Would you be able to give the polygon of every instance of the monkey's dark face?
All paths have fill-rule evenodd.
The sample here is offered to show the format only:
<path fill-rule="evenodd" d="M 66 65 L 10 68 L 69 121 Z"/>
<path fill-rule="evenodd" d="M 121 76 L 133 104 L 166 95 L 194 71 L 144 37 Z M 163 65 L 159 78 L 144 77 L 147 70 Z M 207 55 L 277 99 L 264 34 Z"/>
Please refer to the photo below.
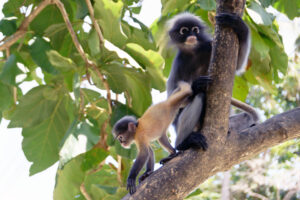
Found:
<path fill-rule="evenodd" d="M 205 27 L 200 20 L 195 17 L 184 16 L 184 17 L 178 19 L 174 22 L 173 26 L 169 31 L 169 35 L 173 43 L 175 43 L 180 49 L 185 50 L 191 50 L 200 45 L 201 45 L 202 42 L 206 42 L 208 40 L 208 36 L 205 32 Z"/>

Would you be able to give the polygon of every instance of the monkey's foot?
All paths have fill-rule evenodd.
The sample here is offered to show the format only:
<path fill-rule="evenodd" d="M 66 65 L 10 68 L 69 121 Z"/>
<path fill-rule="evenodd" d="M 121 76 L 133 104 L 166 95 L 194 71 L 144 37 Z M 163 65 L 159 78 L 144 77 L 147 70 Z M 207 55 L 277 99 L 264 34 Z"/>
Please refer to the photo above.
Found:
<path fill-rule="evenodd" d="M 139 184 L 143 181 L 149 176 L 153 173 L 153 171 L 150 171 L 146 172 L 140 176 L 138 180 L 139 182 Z"/>
<path fill-rule="evenodd" d="M 202 148 L 204 151 L 207 150 L 208 146 L 205 136 L 198 132 L 192 132 L 183 142 L 176 147 L 177 150 L 181 150 L 183 151 L 188 149 L 189 148 L 193 148 L 198 149 Z"/>
<path fill-rule="evenodd" d="M 168 157 L 161 159 L 159 163 L 162 165 L 166 164 L 167 162 L 171 160 L 175 157 L 179 155 L 181 152 L 179 151 L 180 152 L 173 153 L 168 156 Z"/>
<path fill-rule="evenodd" d="M 136 192 L 136 190 L 135 179 L 129 178 L 127 180 L 127 190 L 129 191 L 130 195 L 131 195 Z"/>
<path fill-rule="evenodd" d="M 206 87 L 212 82 L 212 80 L 210 76 L 201 76 L 199 77 L 195 80 L 193 81 L 192 86 L 191 85 L 194 94 L 197 94 L 201 92 L 205 92 L 206 91 Z"/>

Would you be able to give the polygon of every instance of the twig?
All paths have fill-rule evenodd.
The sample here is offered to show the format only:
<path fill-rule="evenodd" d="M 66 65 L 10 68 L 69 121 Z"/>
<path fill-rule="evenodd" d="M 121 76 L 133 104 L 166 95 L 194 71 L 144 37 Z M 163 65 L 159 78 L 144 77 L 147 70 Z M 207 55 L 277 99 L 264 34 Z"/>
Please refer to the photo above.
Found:
<path fill-rule="evenodd" d="M 122 169 L 122 157 L 118 155 L 117 154 L 118 167 L 117 172 L 118 182 L 121 183 L 122 183 L 122 173 L 121 175 Z"/>
<path fill-rule="evenodd" d="M 89 200 L 93 200 L 92 199 L 87 192 L 85 188 L 84 184 L 83 182 L 80 186 L 80 190 L 83 195 L 85 198 L 85 199 Z"/>
<path fill-rule="evenodd" d="M 104 38 L 98 23 L 97 22 L 94 16 L 94 10 L 90 1 L 91 0 L 86 0 L 86 2 L 90 15 L 90 17 L 91 19 L 95 29 L 98 35 L 99 39 L 100 46 L 102 46 L 104 43 Z"/>
<path fill-rule="evenodd" d="M 32 21 L 44 8 L 52 3 L 51 0 L 45 0 L 39 4 L 32 12 L 28 17 L 26 17 L 22 23 L 17 31 L 11 36 L 5 39 L 3 44 L 0 47 L 0 51 L 2 51 L 8 48 L 16 42 L 26 34 L 27 30 L 29 25 Z"/>
<path fill-rule="evenodd" d="M 103 83 L 107 93 L 107 97 L 109 112 L 110 115 L 112 112 L 111 94 L 110 89 L 108 83 L 100 71 L 94 63 L 87 58 L 82 47 L 79 42 L 77 38 L 76 34 L 73 29 L 67 13 L 63 4 L 60 0 L 54 0 L 55 5 L 56 4 L 60 11 L 67 26 L 67 28 L 71 35 L 71 37 L 76 48 L 82 58 L 88 66 L 92 68 L 92 70 L 94 70 Z"/>

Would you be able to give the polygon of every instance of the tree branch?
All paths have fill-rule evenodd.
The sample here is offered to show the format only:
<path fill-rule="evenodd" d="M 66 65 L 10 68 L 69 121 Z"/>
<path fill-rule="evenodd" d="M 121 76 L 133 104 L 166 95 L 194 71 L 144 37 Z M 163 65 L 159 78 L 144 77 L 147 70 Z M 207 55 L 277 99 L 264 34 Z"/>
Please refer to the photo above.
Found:
<path fill-rule="evenodd" d="M 26 34 L 27 30 L 29 25 L 33 20 L 46 6 L 50 5 L 52 1 L 50 0 L 44 0 L 38 5 L 28 17 L 26 17 L 16 32 L 12 35 L 6 39 L 5 39 L 3 44 L 0 47 L 0 51 L 2 51 L 9 48 L 9 47 L 15 43 Z"/>
<path fill-rule="evenodd" d="M 94 70 L 102 82 L 106 90 L 107 94 L 107 99 L 108 103 L 109 113 L 110 115 L 112 112 L 112 107 L 111 94 L 108 82 L 107 81 L 102 74 L 96 65 L 96 64 L 89 60 L 86 55 L 83 49 L 78 40 L 75 32 L 73 29 L 67 13 L 65 9 L 64 4 L 59 0 L 53 0 L 55 4 L 56 4 L 60 11 L 67 26 L 67 28 L 70 34 L 74 44 L 76 48 L 80 55 L 87 65 L 88 66 L 92 68 L 92 70 Z"/>
<path fill-rule="evenodd" d="M 147 199 L 158 200 L 162 199 L 167 200 L 177 200 L 182 199 L 195 189 L 208 178 L 218 172 L 230 169 L 233 165 L 237 164 L 254 156 L 268 148 L 294 138 L 300 137 L 300 107 L 278 115 L 254 127 L 252 127 L 239 133 L 232 131 L 226 138 L 224 145 L 213 143 L 206 152 L 190 149 L 181 154 L 156 171 L 143 182 L 139 186 L 136 193 L 132 196 L 128 195 L 123 198 L 123 200 L 133 200 Z"/>
<path fill-rule="evenodd" d="M 99 40 L 100 46 L 104 44 L 104 38 L 99 25 L 96 20 L 94 16 L 94 10 L 93 8 L 90 0 L 86 0 L 86 3 L 90 14 L 90 18 L 91 18 L 93 24 L 98 36 Z"/>

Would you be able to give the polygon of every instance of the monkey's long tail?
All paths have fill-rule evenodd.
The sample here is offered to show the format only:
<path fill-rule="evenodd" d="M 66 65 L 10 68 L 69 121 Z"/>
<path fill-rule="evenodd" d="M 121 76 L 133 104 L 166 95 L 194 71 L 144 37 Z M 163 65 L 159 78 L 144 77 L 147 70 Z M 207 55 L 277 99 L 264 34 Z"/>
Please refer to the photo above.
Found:
<path fill-rule="evenodd" d="M 259 116 L 257 112 L 254 107 L 251 106 L 245 103 L 233 98 L 231 98 L 231 104 L 236 107 L 246 112 L 250 113 L 252 117 L 255 122 L 259 121 Z"/>

